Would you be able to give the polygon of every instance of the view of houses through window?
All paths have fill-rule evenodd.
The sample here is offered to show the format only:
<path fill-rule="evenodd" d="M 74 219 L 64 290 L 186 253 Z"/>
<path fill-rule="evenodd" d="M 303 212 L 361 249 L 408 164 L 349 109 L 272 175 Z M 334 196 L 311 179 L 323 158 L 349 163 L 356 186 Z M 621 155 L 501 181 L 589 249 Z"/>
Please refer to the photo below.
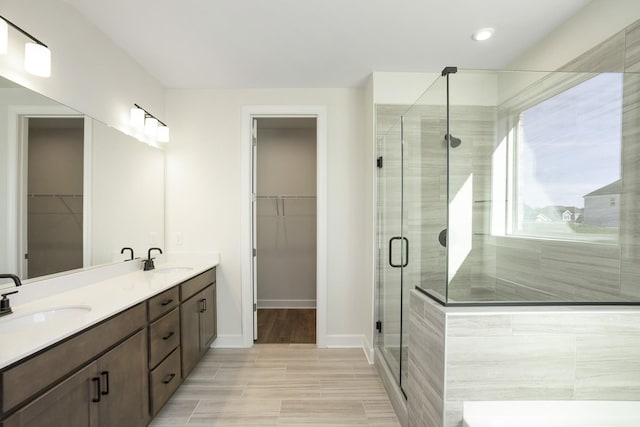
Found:
<path fill-rule="evenodd" d="M 528 236 L 557 238 L 570 240 L 613 241 L 617 239 L 620 219 L 621 167 L 622 73 L 603 73 L 582 82 L 524 111 L 520 115 L 515 167 L 517 182 L 515 186 L 516 214 L 515 234 Z"/>

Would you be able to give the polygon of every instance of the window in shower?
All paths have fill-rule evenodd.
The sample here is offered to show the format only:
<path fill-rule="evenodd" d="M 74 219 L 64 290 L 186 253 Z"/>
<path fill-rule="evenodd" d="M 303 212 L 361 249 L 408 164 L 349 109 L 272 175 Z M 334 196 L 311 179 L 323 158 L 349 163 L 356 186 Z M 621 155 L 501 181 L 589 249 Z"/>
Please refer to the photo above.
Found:
<path fill-rule="evenodd" d="M 617 242 L 620 217 L 620 199 L 622 187 L 621 168 L 622 74 L 604 73 L 580 82 L 567 89 L 529 107 L 519 114 L 516 145 L 513 151 L 514 178 L 513 235 L 596 242 Z"/>

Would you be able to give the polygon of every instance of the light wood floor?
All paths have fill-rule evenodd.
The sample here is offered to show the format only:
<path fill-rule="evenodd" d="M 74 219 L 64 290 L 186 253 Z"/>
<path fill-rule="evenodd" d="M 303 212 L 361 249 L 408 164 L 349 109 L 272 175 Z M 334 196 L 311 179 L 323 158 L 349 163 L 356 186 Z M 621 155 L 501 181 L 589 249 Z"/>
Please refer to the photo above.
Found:
<path fill-rule="evenodd" d="M 257 344 L 250 349 L 211 349 L 154 420 L 151 427 L 186 426 L 293 426 L 400 426 L 375 367 L 368 364 L 362 349 L 319 349 L 314 345 Z"/>
<path fill-rule="evenodd" d="M 257 309 L 258 338 L 255 342 L 260 344 L 275 343 L 283 343 L 312 344 L 316 343 L 316 309 Z"/>

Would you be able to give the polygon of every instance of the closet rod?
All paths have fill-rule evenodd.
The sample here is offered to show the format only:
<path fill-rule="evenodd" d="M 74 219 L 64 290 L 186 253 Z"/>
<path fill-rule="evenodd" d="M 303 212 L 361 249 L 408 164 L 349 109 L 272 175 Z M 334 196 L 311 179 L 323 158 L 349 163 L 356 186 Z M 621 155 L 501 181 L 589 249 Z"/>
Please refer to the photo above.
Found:
<path fill-rule="evenodd" d="M 29 197 L 43 197 L 56 198 L 60 197 L 77 198 L 82 198 L 84 194 L 59 194 L 39 193 L 31 193 L 26 195 Z"/>
<path fill-rule="evenodd" d="M 268 196 L 257 196 L 258 199 L 315 199 L 318 197 L 314 196 L 293 195 L 270 195 Z"/>

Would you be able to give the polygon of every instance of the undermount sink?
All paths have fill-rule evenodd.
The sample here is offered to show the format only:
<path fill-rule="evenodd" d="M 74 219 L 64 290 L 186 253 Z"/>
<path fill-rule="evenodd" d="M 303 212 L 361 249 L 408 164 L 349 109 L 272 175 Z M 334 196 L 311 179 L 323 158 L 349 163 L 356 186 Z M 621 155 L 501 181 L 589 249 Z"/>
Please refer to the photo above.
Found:
<path fill-rule="evenodd" d="M 189 271 L 193 269 L 192 267 L 167 267 L 163 268 L 157 268 L 153 271 L 154 273 L 167 274 L 180 273 L 184 273 Z"/>
<path fill-rule="evenodd" d="M 70 306 L 58 307 L 45 310 L 32 312 L 21 314 L 11 314 L 0 320 L 0 333 L 5 332 L 15 332 L 30 327 L 44 326 L 63 321 L 68 321 L 83 316 L 91 311 L 91 306 L 79 305 L 77 306 Z"/>

